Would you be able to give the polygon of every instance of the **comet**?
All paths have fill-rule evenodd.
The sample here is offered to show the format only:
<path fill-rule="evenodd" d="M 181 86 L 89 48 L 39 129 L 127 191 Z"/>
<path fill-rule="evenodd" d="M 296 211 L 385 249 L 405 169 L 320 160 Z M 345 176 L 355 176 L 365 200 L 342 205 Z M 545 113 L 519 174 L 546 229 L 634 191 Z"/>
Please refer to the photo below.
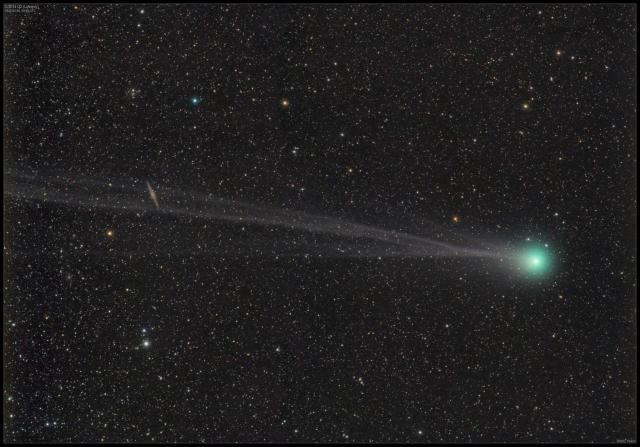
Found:
<path fill-rule="evenodd" d="M 228 239 L 224 248 L 238 254 L 245 250 L 278 256 L 301 254 L 305 256 L 375 258 L 471 258 L 491 260 L 507 267 L 514 268 L 528 278 L 542 278 L 550 272 L 553 263 L 547 245 L 526 244 L 516 248 L 510 243 L 490 243 L 435 224 L 424 225 L 416 235 L 399 228 L 389 228 L 347 220 L 329 215 L 311 214 L 305 211 L 218 197 L 213 194 L 167 187 L 163 188 L 163 207 L 159 205 L 157 194 L 149 181 L 144 181 L 152 203 L 140 200 L 140 182 L 129 179 L 115 180 L 77 176 L 73 178 L 51 175 L 5 172 L 5 184 L 4 195 L 20 200 L 36 201 L 123 212 L 154 212 L 163 216 L 188 217 L 193 226 L 198 221 L 220 221 L 241 226 L 243 232 L 248 225 L 266 228 L 257 232 L 263 235 L 261 240 Z M 184 247 L 183 252 L 189 252 L 189 247 Z"/>
<path fill-rule="evenodd" d="M 146 184 L 149 194 L 149 195 L 151 199 L 154 203 L 157 209 L 160 209 L 159 203 L 157 197 L 157 195 L 155 191 L 151 186 L 149 182 L 147 180 Z"/>

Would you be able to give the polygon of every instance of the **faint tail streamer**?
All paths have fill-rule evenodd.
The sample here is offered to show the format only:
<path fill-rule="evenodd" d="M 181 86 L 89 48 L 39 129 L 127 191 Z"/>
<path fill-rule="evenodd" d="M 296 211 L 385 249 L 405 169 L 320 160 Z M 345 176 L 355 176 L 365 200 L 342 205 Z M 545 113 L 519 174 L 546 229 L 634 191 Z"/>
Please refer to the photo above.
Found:
<path fill-rule="evenodd" d="M 343 249 L 344 245 L 336 244 L 334 251 L 336 255 L 370 257 L 457 257 L 480 258 L 502 258 L 506 255 L 502 249 L 484 244 L 467 245 L 455 244 L 445 240 L 445 235 L 439 232 L 437 237 L 419 236 L 400 231 L 356 223 L 332 217 L 220 198 L 209 194 L 162 187 L 162 208 L 159 203 L 159 195 L 150 183 L 137 180 L 114 182 L 79 176 L 70 177 L 58 176 L 29 175 L 22 173 L 5 173 L 5 195 L 18 200 L 37 201 L 95 210 L 100 209 L 121 212 L 156 213 L 161 215 L 184 216 L 212 221 L 225 221 L 240 224 L 276 227 L 338 237 L 352 241 L 364 241 L 360 244 L 347 243 L 348 249 Z"/>

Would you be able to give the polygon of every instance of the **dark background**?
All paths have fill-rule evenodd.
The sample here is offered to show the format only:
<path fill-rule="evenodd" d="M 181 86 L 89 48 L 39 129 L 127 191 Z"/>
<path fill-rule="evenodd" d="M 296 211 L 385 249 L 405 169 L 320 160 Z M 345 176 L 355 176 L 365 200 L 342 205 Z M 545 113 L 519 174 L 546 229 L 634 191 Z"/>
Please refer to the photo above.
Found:
<path fill-rule="evenodd" d="M 39 5 L 35 12 L 4 12 L 4 185 L 19 174 L 84 176 L 103 183 L 122 178 L 149 179 L 156 185 L 320 214 L 418 234 L 427 221 L 488 240 L 518 243 L 526 238 L 550 244 L 555 268 L 546 276 L 529 281 L 471 259 L 332 259 L 259 255 L 179 254 L 202 241 L 197 218 L 133 216 L 121 210 L 93 210 L 4 196 L 4 441 L 380 442 L 605 441 L 636 439 L 636 7 L 632 5 L 513 6 L 477 5 L 180 5 Z M 235 224 L 209 222 L 208 237 L 234 245 L 240 229 Z M 170 245 L 145 243 L 146 253 L 132 254 L 132 245 L 155 238 L 176 241 Z M 249 226 L 245 238 L 257 237 L 264 230 Z"/>

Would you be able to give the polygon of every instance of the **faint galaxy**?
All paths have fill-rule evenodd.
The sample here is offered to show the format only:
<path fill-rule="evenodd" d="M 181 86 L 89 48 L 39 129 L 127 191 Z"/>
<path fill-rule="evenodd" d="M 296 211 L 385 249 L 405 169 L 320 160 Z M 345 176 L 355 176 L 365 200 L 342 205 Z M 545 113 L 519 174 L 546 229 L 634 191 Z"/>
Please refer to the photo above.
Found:
<path fill-rule="evenodd" d="M 382 5 L 25 5 L 4 5 L 4 442 L 247 443 L 625 442 L 637 439 L 636 283 L 636 5 Z"/>

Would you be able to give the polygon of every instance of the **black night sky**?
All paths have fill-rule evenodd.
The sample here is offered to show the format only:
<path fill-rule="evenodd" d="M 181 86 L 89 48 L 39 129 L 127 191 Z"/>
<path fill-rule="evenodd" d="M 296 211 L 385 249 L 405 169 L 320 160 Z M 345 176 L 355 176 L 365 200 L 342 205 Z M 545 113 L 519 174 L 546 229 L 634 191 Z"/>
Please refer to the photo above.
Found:
<path fill-rule="evenodd" d="M 636 14 L 636 5 L 94 5 L 4 4 L 4 389 L 4 442 L 332 442 L 626 442 L 636 439 L 637 388 L 636 245 Z"/>

